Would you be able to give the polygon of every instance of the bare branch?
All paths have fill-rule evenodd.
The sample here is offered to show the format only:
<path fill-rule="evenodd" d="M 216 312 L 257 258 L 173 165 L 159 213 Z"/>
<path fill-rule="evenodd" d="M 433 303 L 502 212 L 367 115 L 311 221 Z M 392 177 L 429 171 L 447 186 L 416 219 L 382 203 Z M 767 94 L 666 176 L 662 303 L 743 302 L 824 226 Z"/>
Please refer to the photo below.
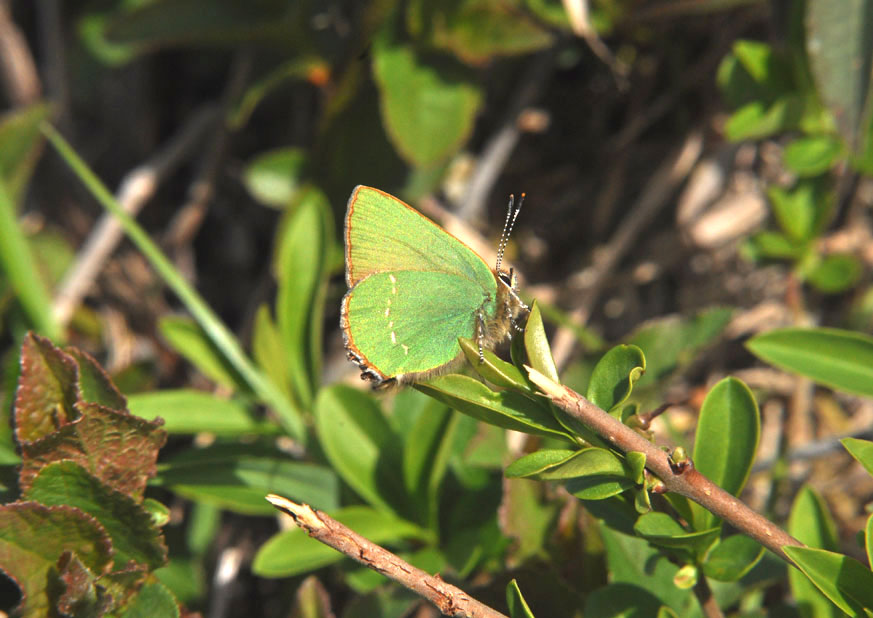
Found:
<path fill-rule="evenodd" d="M 299 504 L 277 495 L 271 494 L 265 498 L 278 509 L 290 515 L 298 526 L 303 529 L 312 537 L 366 566 L 394 580 L 432 602 L 443 615 L 461 618 L 507 618 L 506 616 L 472 598 L 462 590 L 445 582 L 438 576 L 433 576 L 411 565 L 392 553 L 366 539 L 327 515 L 304 504 Z"/>
<path fill-rule="evenodd" d="M 804 546 L 799 541 L 708 479 L 692 467 L 681 468 L 672 465 L 668 454 L 642 436 L 571 389 L 556 383 L 534 369 L 528 368 L 530 378 L 558 407 L 590 428 L 625 453 L 633 451 L 645 453 L 646 459 L 646 468 L 662 480 L 667 490 L 682 495 L 699 504 L 737 529 L 760 543 L 788 563 L 793 564 L 783 550 L 783 546 Z"/>

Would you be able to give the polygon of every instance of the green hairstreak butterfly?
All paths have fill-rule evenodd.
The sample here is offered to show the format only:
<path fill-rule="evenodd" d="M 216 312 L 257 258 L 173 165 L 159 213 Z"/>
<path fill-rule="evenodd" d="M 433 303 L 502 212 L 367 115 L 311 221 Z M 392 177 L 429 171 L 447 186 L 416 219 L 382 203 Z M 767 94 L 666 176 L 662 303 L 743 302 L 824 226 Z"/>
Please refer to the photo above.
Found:
<path fill-rule="evenodd" d="M 494 270 L 490 269 L 483 259 L 465 244 L 397 198 L 371 187 L 357 186 L 349 199 L 345 221 L 345 247 L 346 279 L 349 289 L 342 301 L 340 322 L 348 355 L 362 370 L 362 378 L 372 380 L 377 387 L 390 383 L 407 383 L 423 380 L 448 368 L 463 356 L 457 338 L 468 337 L 477 340 L 481 359 L 483 346 L 490 346 L 506 338 L 516 326 L 516 320 L 527 307 L 517 295 L 517 277 L 514 272 L 501 270 L 502 258 L 508 238 L 524 197 L 515 209 L 511 200 Z"/>

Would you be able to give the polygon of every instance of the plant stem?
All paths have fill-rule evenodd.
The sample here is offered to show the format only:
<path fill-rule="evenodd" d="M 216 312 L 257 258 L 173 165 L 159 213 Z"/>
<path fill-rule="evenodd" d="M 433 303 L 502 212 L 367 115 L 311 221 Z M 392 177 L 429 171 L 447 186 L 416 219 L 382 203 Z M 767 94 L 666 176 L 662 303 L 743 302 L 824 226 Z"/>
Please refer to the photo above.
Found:
<path fill-rule="evenodd" d="M 646 457 L 646 468 L 662 480 L 668 490 L 684 496 L 699 504 L 731 525 L 760 543 L 789 564 L 794 564 L 783 551 L 784 546 L 804 546 L 799 541 L 708 479 L 692 467 L 679 468 L 673 466 L 667 453 L 635 431 L 593 404 L 580 394 L 562 385 L 556 383 L 532 368 L 528 368 L 529 377 L 555 405 L 587 426 L 623 452 L 642 452 Z"/>

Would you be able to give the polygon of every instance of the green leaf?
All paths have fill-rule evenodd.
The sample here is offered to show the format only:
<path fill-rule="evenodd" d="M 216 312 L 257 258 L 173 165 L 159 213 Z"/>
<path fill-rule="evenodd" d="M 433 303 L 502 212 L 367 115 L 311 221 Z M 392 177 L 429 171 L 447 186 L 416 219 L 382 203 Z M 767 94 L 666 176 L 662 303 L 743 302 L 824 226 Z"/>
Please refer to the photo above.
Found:
<path fill-rule="evenodd" d="M 160 616 L 162 618 L 176 618 L 180 615 L 177 601 L 168 588 L 159 582 L 149 582 L 144 585 L 119 614 L 120 618 L 151 618 Z"/>
<path fill-rule="evenodd" d="M 801 258 L 808 249 L 806 244 L 796 242 L 782 233 L 765 230 L 750 237 L 747 244 L 743 248 L 744 253 L 750 260 L 775 259 L 784 259 L 795 260 Z"/>
<path fill-rule="evenodd" d="M 717 539 L 720 532 L 720 528 L 690 532 L 686 530 L 671 516 L 665 513 L 653 511 L 640 516 L 634 526 L 635 533 L 657 546 L 665 548 L 683 550 L 695 555 L 700 555 L 708 549 Z"/>
<path fill-rule="evenodd" d="M 512 579 L 508 585 L 506 591 L 507 603 L 510 613 L 510 618 L 535 618 L 527 603 L 523 597 L 518 586 L 516 579 Z"/>
<path fill-rule="evenodd" d="M 235 400 L 223 398 L 210 393 L 189 389 L 177 389 L 135 394 L 130 396 L 128 403 L 131 413 L 151 421 L 160 416 L 164 421 L 163 429 L 172 434 L 186 434 L 208 432 L 217 435 L 238 436 L 250 434 L 272 434 L 278 432 L 278 427 L 270 422 L 256 420 L 246 408 Z"/>
<path fill-rule="evenodd" d="M 842 143 L 829 135 L 819 135 L 798 138 L 788 144 L 783 153 L 783 161 L 787 168 L 801 177 L 814 176 L 827 172 L 834 166 L 842 151 Z"/>
<path fill-rule="evenodd" d="M 614 415 L 617 408 L 627 401 L 636 382 L 645 371 L 645 358 L 641 350 L 636 346 L 622 344 L 611 349 L 602 357 L 593 370 L 587 392 L 586 398 L 602 409 Z"/>
<path fill-rule="evenodd" d="M 116 570 L 122 568 L 131 560 L 154 569 L 163 565 L 167 558 L 167 552 L 160 531 L 153 523 L 150 514 L 129 496 L 109 488 L 76 463 L 68 460 L 49 464 L 44 467 L 24 495 L 25 499 L 34 500 L 48 506 L 73 506 L 96 518 L 111 536 Z"/>
<path fill-rule="evenodd" d="M 218 444 L 202 449 L 185 451 L 164 464 L 155 482 L 193 500 L 247 514 L 265 515 L 275 511 L 263 498 L 269 492 L 279 493 L 299 502 L 304 502 L 320 509 L 329 510 L 339 508 L 339 483 L 334 471 L 326 467 L 292 460 L 286 455 L 256 445 Z"/>
<path fill-rule="evenodd" d="M 0 268 L 4 271 L 15 296 L 34 328 L 44 335 L 54 340 L 62 339 L 63 334 L 59 325 L 53 316 L 50 292 L 40 276 L 35 258 L 28 241 L 17 221 L 16 207 L 12 193 L 0 177 L 0 236 L 3 240 L 0 244 Z"/>
<path fill-rule="evenodd" d="M 770 105 L 758 100 L 750 102 L 739 109 L 730 117 L 725 125 L 725 135 L 731 141 L 756 140 L 799 127 L 810 103 L 803 95 L 793 93 L 781 96 Z"/>
<path fill-rule="evenodd" d="M 796 497 L 792 507 L 787 527 L 788 533 L 807 545 L 825 549 L 837 549 L 838 543 L 835 525 L 821 496 L 809 487 L 803 487 Z M 794 569 L 789 569 L 788 573 L 790 586 L 803 618 L 813 618 L 842 615 L 805 575 Z"/>
<path fill-rule="evenodd" d="M 158 326 L 162 335 L 173 348 L 207 377 L 219 384 L 227 387 L 235 391 L 249 392 L 247 385 L 238 373 L 195 321 L 186 317 L 168 316 L 160 319 Z"/>
<path fill-rule="evenodd" d="M 577 454 L 580 451 L 567 449 L 541 449 L 531 453 L 527 454 L 521 457 L 512 463 L 505 469 L 504 474 L 507 478 L 535 478 L 540 474 L 550 469 L 560 465 Z"/>
<path fill-rule="evenodd" d="M 332 548 L 310 537 L 301 529 L 296 527 L 276 534 L 262 545 L 255 556 L 252 567 L 254 573 L 262 577 L 288 577 L 308 572 L 342 560 L 345 556 Z M 380 510 L 376 510 L 363 506 L 351 506 L 330 514 L 331 516 L 362 536 L 377 544 L 389 545 L 404 539 L 429 540 L 429 535 L 410 522 Z"/>
<path fill-rule="evenodd" d="M 864 608 L 873 608 L 873 573 L 858 561 L 842 554 L 821 549 L 802 547 L 786 546 L 782 548 L 797 566 L 816 586 L 821 592 L 844 612 L 852 616 L 868 616 L 869 614 Z"/>
<path fill-rule="evenodd" d="M 374 42 L 372 51 L 374 75 L 380 91 L 380 106 L 383 122 L 396 149 L 411 165 L 422 167 L 434 165 L 447 158 L 462 146 L 472 131 L 474 120 L 482 101 L 482 94 L 473 75 L 468 69 L 446 57 L 422 57 L 410 47 L 390 40 L 389 36 L 383 35 Z"/>
<path fill-rule="evenodd" d="M 660 618 L 661 600 L 643 588 L 630 583 L 613 583 L 599 588 L 586 597 L 582 615 L 613 618 Z"/>
<path fill-rule="evenodd" d="M 0 116 L 0 182 L 4 183 L 10 196 L 10 201 L 14 204 L 20 203 L 42 149 L 42 140 L 39 125 L 50 117 L 51 108 L 42 102 L 20 107 Z"/>
<path fill-rule="evenodd" d="M 275 266 L 278 288 L 276 303 L 277 322 L 288 359 L 289 377 L 293 395 L 303 409 L 309 407 L 321 375 L 321 353 L 324 297 L 326 292 L 327 262 L 333 238 L 333 225 L 329 203 L 320 191 L 311 188 L 302 193 L 294 209 L 283 223 L 278 237 Z"/>
<path fill-rule="evenodd" d="M 767 194 L 773 208 L 774 214 L 780 226 L 788 238 L 795 244 L 808 243 L 826 224 L 830 213 L 832 201 L 823 183 L 812 180 L 801 180 L 790 191 L 774 185 L 769 188 Z"/>
<path fill-rule="evenodd" d="M 243 182 L 247 189 L 254 199 L 268 206 L 283 208 L 289 205 L 296 196 L 301 187 L 301 179 L 304 172 L 306 161 L 305 152 L 299 148 L 289 147 L 268 151 L 260 154 L 248 164 L 243 173 Z"/>
<path fill-rule="evenodd" d="M 868 561 L 868 564 L 873 564 L 873 514 L 871 514 L 867 521 L 865 529 L 865 548 Z"/>
<path fill-rule="evenodd" d="M 559 505 L 546 497 L 546 489 L 541 483 L 534 483 L 521 479 L 506 479 L 502 484 L 502 498 L 500 504 L 499 526 L 501 534 L 512 542 L 505 560 L 511 563 L 521 564 L 531 559 L 545 555 L 548 543 L 554 534 Z"/>
<path fill-rule="evenodd" d="M 873 477 L 873 442 L 850 437 L 841 439 L 840 442 L 846 449 L 865 469 Z"/>
<path fill-rule="evenodd" d="M 556 383 L 561 383 L 558 374 L 545 331 L 538 304 L 535 300 L 531 306 L 529 315 L 525 326 L 523 342 L 529 363 L 532 367 Z"/>
<path fill-rule="evenodd" d="M 291 385 L 289 381 L 290 371 L 288 366 L 289 360 L 280 334 L 269 307 L 265 304 L 261 304 L 256 311 L 252 331 L 252 354 L 255 361 L 268 377 L 287 397 L 291 396 Z"/>
<path fill-rule="evenodd" d="M 501 359 L 488 349 L 483 349 L 484 362 L 479 362 L 479 347 L 472 339 L 459 338 L 460 346 L 470 364 L 480 375 L 491 383 L 499 387 L 508 388 L 533 392 L 533 389 L 527 379 L 516 366 Z"/>
<path fill-rule="evenodd" d="M 873 337 L 859 333 L 831 328 L 787 328 L 777 329 L 756 336 L 746 342 L 746 347 L 759 358 L 778 367 L 806 376 L 817 382 L 836 389 L 867 396 L 873 396 Z"/>
<path fill-rule="evenodd" d="M 850 254 L 830 254 L 815 263 L 813 267 L 803 272 L 805 279 L 814 287 L 824 293 L 835 294 L 845 292 L 856 284 L 862 275 L 862 265 L 856 257 Z"/>
<path fill-rule="evenodd" d="M 547 30 L 528 17 L 525 11 L 514 5 L 500 0 L 459 0 L 435 3 L 424 0 L 413 0 L 409 5 L 406 12 L 408 28 L 417 40 L 423 40 L 434 47 L 450 51 L 466 62 L 473 64 L 483 64 L 497 55 L 504 55 L 528 53 L 551 46 L 552 36 Z"/>
<path fill-rule="evenodd" d="M 739 495 L 749 476 L 760 438 L 760 419 L 757 404 L 749 388 L 740 380 L 728 377 L 722 380 L 713 387 L 707 395 L 700 411 L 694 446 L 693 457 L 695 468 L 702 474 L 733 495 Z M 717 525 L 719 518 L 695 502 L 692 507 L 694 529 L 700 531 L 709 529 Z"/>
<path fill-rule="evenodd" d="M 422 413 L 409 433 L 405 436 L 403 458 L 403 474 L 406 490 L 413 504 L 419 512 L 420 521 L 432 529 L 438 529 L 439 488 L 446 473 L 458 424 L 459 415 L 432 399 L 433 405 Z"/>
<path fill-rule="evenodd" d="M 705 575 L 715 580 L 728 582 L 737 581 L 747 574 L 760 560 L 764 554 L 764 547 L 756 541 L 742 534 L 736 534 L 719 541 L 709 552 L 706 556 L 703 565 L 703 571 Z"/>
<path fill-rule="evenodd" d="M 821 96 L 836 121 L 840 134 L 852 150 L 857 149 L 866 111 L 869 120 L 869 100 L 873 62 L 873 17 L 868 1 L 848 2 L 817 0 L 809 3 L 807 15 L 807 52 L 812 73 Z"/>
<path fill-rule="evenodd" d="M 512 391 L 494 392 L 476 379 L 456 374 L 450 374 L 435 378 L 427 382 L 415 384 L 416 389 L 438 400 L 463 413 L 482 421 L 496 426 L 532 434 L 556 437 L 571 441 L 572 439 L 555 419 L 550 410 L 545 403 L 539 403 Z"/>
<path fill-rule="evenodd" d="M 21 602 L 16 611 L 16 615 L 34 618 L 52 615 L 57 596 L 57 590 L 52 588 L 60 582 L 49 575 L 57 569 L 58 560 L 64 552 L 73 552 L 81 563 L 93 573 L 104 573 L 112 563 L 112 547 L 106 531 L 94 518 L 71 506 L 64 505 L 50 507 L 33 502 L 17 502 L 0 506 L 0 563 L 4 572 L 16 581 L 22 592 Z"/>
<path fill-rule="evenodd" d="M 406 503 L 406 495 L 402 479 L 401 442 L 391 429 L 381 411 L 370 396 L 346 386 L 337 385 L 320 390 L 314 405 L 314 419 L 319 441 L 327 458 L 340 477 L 359 495 L 370 504 L 380 509 L 395 512 Z"/>

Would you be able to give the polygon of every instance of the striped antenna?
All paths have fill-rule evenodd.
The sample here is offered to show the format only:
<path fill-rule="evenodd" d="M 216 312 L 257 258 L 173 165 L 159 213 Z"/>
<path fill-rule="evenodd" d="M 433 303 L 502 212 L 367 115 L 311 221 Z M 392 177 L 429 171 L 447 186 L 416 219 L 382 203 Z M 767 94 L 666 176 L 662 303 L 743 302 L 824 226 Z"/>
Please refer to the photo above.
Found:
<path fill-rule="evenodd" d="M 506 218 L 498 247 L 496 265 L 495 271 L 499 274 L 505 250 L 516 219 L 522 207 L 526 194 L 522 192 L 517 208 L 513 209 L 514 205 L 514 195 L 510 194 L 508 209 Z"/>

